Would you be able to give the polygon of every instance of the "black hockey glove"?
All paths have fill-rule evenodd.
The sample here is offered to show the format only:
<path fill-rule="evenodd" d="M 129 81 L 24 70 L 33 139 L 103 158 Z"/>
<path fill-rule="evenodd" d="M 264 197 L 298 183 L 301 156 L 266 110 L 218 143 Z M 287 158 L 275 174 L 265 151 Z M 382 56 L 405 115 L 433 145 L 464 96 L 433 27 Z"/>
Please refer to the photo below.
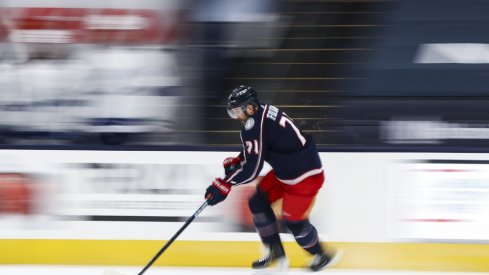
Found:
<path fill-rule="evenodd" d="M 226 177 L 234 172 L 238 169 L 241 168 L 241 159 L 238 157 L 228 157 L 223 161 L 223 165 Z"/>
<path fill-rule="evenodd" d="M 205 194 L 205 198 L 208 202 L 209 205 L 215 205 L 225 200 L 231 190 L 231 184 L 223 181 L 221 178 L 216 178 L 213 182 L 206 190 Z"/>

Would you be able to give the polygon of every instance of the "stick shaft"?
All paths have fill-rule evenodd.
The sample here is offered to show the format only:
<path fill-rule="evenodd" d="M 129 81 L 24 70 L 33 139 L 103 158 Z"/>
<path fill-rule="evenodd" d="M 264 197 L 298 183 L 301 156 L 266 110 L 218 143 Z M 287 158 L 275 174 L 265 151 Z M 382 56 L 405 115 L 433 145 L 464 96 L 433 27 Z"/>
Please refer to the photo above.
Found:
<path fill-rule="evenodd" d="M 188 218 L 185 223 L 174 235 L 158 252 L 138 274 L 138 275 L 142 275 L 148 268 L 152 266 L 152 265 L 163 253 L 177 238 L 186 228 L 205 208 L 208 204 L 207 199 L 193 215 Z"/>

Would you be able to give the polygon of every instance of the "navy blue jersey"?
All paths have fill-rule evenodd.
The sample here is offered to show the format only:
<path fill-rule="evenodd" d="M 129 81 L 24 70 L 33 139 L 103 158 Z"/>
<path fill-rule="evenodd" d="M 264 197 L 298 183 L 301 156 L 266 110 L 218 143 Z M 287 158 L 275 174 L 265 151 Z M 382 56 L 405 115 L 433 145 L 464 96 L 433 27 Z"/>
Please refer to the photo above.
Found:
<path fill-rule="evenodd" d="M 241 137 L 243 149 L 239 156 L 242 159 L 241 168 L 226 177 L 225 180 L 235 185 L 247 183 L 256 178 L 259 174 L 265 161 L 273 168 L 278 179 L 287 184 L 295 184 L 310 176 L 322 172 L 322 167 L 315 143 L 311 136 L 302 132 L 287 115 L 276 107 L 271 105 L 261 105 L 256 113 L 246 121 L 241 132 Z"/>

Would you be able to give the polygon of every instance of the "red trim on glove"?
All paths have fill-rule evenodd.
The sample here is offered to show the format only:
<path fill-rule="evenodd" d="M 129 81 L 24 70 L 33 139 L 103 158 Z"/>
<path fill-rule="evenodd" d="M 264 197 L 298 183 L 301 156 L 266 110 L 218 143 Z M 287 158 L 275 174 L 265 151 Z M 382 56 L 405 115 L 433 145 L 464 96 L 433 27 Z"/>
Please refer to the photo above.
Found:
<path fill-rule="evenodd" d="M 231 190 L 231 184 L 222 180 L 221 178 L 217 178 L 213 181 L 212 185 L 219 189 L 220 193 L 224 195 L 228 195 Z"/>
<path fill-rule="evenodd" d="M 223 162 L 224 169 L 225 168 L 229 166 L 239 164 L 241 163 L 241 159 L 238 157 L 230 157 L 226 158 Z"/>

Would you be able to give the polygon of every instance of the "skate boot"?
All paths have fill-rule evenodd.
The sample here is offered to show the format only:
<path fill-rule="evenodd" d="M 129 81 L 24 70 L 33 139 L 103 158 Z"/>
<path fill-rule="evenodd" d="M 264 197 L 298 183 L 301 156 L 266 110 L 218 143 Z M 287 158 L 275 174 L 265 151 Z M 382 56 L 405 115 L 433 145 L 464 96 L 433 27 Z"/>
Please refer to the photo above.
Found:
<path fill-rule="evenodd" d="M 254 261 L 252 264 L 252 268 L 255 269 L 263 269 L 268 267 L 274 264 L 276 264 L 278 270 L 283 271 L 288 269 L 289 263 L 282 246 L 280 245 L 278 246 L 273 248 L 267 247 L 265 248 L 265 252 L 263 257 L 258 260 Z"/>
<path fill-rule="evenodd" d="M 312 271 L 317 272 L 315 271 L 320 271 L 328 267 L 332 267 L 336 265 L 342 257 L 343 253 L 343 251 L 339 250 L 341 251 L 336 251 L 332 253 L 322 253 L 314 255 L 314 256 L 309 266 Z"/>

